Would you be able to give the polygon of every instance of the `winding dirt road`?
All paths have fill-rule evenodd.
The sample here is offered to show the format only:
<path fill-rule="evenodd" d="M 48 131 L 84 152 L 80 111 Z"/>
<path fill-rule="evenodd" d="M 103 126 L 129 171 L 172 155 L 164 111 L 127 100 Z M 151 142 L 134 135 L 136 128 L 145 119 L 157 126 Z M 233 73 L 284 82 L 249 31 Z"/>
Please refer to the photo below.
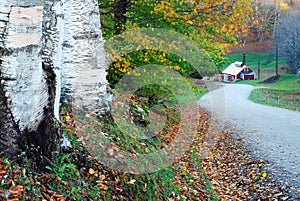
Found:
<path fill-rule="evenodd" d="M 212 112 L 213 117 L 224 125 L 230 124 L 234 129 L 242 138 L 251 149 L 260 157 L 266 159 L 277 166 L 277 171 L 288 172 L 287 176 L 298 185 L 300 184 L 300 112 L 257 104 L 249 100 L 248 97 L 254 88 L 254 86 L 238 84 L 226 84 L 226 85 L 210 92 L 204 96 L 199 100 L 199 104 Z M 221 129 L 226 129 L 225 127 Z"/>

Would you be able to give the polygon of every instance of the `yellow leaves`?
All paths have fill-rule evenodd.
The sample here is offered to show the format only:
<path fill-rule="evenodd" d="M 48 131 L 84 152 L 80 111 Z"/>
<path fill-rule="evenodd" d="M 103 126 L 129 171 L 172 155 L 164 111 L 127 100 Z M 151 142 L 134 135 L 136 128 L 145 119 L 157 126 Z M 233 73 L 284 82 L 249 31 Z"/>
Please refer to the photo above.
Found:
<path fill-rule="evenodd" d="M 131 179 L 130 181 L 126 182 L 126 184 L 133 185 L 136 181 L 137 180 Z"/>
<path fill-rule="evenodd" d="M 287 3 L 281 2 L 279 6 L 280 10 L 284 10 L 282 11 L 287 10 L 289 9 L 289 5 Z"/>
<path fill-rule="evenodd" d="M 104 184 L 100 183 L 98 185 L 97 183 L 97 188 L 98 186 L 99 190 L 106 190 L 104 191 L 108 190 L 108 186 Z"/>
<path fill-rule="evenodd" d="M 198 14 L 198 11 L 196 6 L 193 10 L 194 15 L 195 14 Z"/>
<path fill-rule="evenodd" d="M 89 168 L 89 174 L 93 175 L 94 173 L 95 175 L 95 170 L 93 168 Z"/>
<path fill-rule="evenodd" d="M 182 173 L 180 174 L 185 175 L 186 175 L 187 171 L 187 164 L 186 164 L 183 169 Z"/>
<path fill-rule="evenodd" d="M 120 68 L 119 71 L 123 73 L 126 73 L 127 72 L 125 68 Z"/>
<path fill-rule="evenodd" d="M 179 17 L 177 14 L 177 12 L 176 14 L 174 10 L 170 10 L 172 11 L 165 13 L 165 18 L 174 18 Z"/>
<path fill-rule="evenodd" d="M 193 23 L 193 21 L 192 20 L 188 20 L 187 23 L 188 24 L 192 25 Z"/>
<path fill-rule="evenodd" d="M 138 15 L 139 12 L 143 13 L 143 17 L 152 21 L 146 21 L 141 23 L 137 21 L 133 21 L 129 18 L 127 21 L 125 26 L 127 30 L 138 29 L 142 26 L 153 28 L 153 20 L 157 21 L 155 26 L 170 30 L 179 31 L 187 37 L 197 42 L 200 47 L 207 51 L 216 52 L 222 47 L 222 52 L 226 51 L 226 43 L 234 44 L 236 36 L 246 35 L 248 28 L 247 24 L 251 7 L 248 1 L 240 0 L 233 1 L 231 0 L 209 0 L 205 1 L 183 0 L 164 0 L 160 1 L 142 2 L 134 1 L 133 7 L 129 9 L 136 12 L 134 15 Z M 154 62 L 157 63 L 168 66 L 176 65 L 178 63 L 172 63 L 168 54 L 163 52 L 158 53 L 153 51 L 154 53 L 150 55 L 146 55 L 152 44 L 147 38 L 139 37 L 139 31 L 136 31 L 132 38 L 135 38 L 137 42 L 133 51 L 139 52 L 131 59 L 126 56 L 126 59 L 113 64 L 113 68 L 109 72 L 117 74 L 117 77 L 130 71 L 130 69 Z M 218 64 L 222 54 L 216 54 L 211 58 Z M 175 50 L 180 49 L 180 45 L 167 44 L 171 47 L 170 49 Z M 140 9 L 142 4 L 150 10 L 145 11 L 133 10 L 136 9 Z M 176 67 L 175 70 L 185 70 L 180 68 Z M 167 43 L 162 43 L 162 47 Z M 133 18 L 138 16 L 133 16 Z"/>
<path fill-rule="evenodd" d="M 176 66 L 172 69 L 176 70 L 180 70 L 180 67 L 178 66 Z"/>
<path fill-rule="evenodd" d="M 160 3 L 156 4 L 156 7 L 155 5 L 154 10 L 156 13 L 168 10 L 170 9 L 170 3 L 166 1 L 161 1 Z"/>
<path fill-rule="evenodd" d="M 26 169 L 24 168 L 23 167 L 22 172 L 23 177 L 26 177 Z"/>
<path fill-rule="evenodd" d="M 120 62 L 118 62 L 115 64 L 115 68 L 120 68 L 121 65 Z"/>
<path fill-rule="evenodd" d="M 221 29 L 221 32 L 224 33 L 228 30 L 227 29 L 226 25 L 223 25 Z"/>
<path fill-rule="evenodd" d="M 170 66 L 168 67 L 177 71 L 181 69 L 181 67 L 177 65 L 175 66 Z"/>

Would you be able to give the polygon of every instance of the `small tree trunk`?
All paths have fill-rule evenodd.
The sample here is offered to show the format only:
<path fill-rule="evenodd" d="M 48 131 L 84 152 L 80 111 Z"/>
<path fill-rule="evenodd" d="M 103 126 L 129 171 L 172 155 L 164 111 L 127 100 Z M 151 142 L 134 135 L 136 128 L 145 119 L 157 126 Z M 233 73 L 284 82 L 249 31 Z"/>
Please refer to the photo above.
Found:
<path fill-rule="evenodd" d="M 108 110 L 108 106 L 106 88 L 107 86 L 106 73 L 105 69 L 107 64 L 106 55 L 104 48 L 104 41 L 101 33 L 98 2 L 97 0 L 85 0 L 83 4 L 81 0 L 70 0 L 64 4 L 61 11 L 63 12 L 64 18 L 58 21 L 60 25 L 64 29 L 60 29 L 60 34 L 62 45 L 61 51 L 63 56 L 58 62 L 58 66 L 63 66 L 62 72 L 64 88 L 65 89 L 64 94 L 68 103 L 71 103 L 74 110 L 78 109 L 83 110 L 88 113 L 104 113 Z"/>

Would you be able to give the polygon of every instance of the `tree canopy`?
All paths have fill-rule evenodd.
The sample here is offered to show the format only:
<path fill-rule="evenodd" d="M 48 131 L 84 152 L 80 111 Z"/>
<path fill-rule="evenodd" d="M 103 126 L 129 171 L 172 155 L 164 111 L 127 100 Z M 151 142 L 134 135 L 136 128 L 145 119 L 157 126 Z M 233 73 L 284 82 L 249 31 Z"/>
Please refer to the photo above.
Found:
<path fill-rule="evenodd" d="M 143 1 L 131 0 L 107 0 L 99 2 L 100 8 L 103 36 L 108 39 L 127 30 L 136 30 L 142 28 L 156 28 L 165 29 L 177 32 L 194 41 L 204 50 L 208 52 L 210 57 L 218 67 L 223 63 L 222 55 L 227 52 L 228 45 L 235 44 L 240 37 L 246 36 L 248 29 L 248 23 L 252 9 L 252 1 L 240 0 L 202 0 L 198 1 L 194 0 L 164 0 L 160 1 L 148 0 Z M 134 53 L 137 55 L 125 56 L 119 61 L 110 66 L 108 71 L 111 77 L 110 79 L 115 79 L 128 71 L 132 68 L 139 66 L 139 61 L 148 62 L 155 60 L 158 63 L 170 66 L 182 73 L 183 72 L 190 73 L 188 69 L 192 68 L 183 60 L 181 60 L 164 51 L 152 50 L 145 50 Z"/>

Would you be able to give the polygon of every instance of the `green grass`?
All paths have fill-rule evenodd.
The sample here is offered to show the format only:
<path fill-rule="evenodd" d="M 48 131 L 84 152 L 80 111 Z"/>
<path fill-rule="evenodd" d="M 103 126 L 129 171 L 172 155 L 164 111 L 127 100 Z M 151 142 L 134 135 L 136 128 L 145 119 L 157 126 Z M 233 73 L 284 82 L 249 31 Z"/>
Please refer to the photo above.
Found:
<path fill-rule="evenodd" d="M 75 130 L 65 128 L 64 133 L 70 140 L 73 148 L 66 153 L 55 155 L 54 159 L 47 159 L 48 162 L 41 172 L 33 168 L 30 159 L 24 156 L 20 156 L 22 161 L 20 166 L 13 161 L 9 162 L 5 162 L 7 170 L 12 169 L 18 172 L 14 177 L 14 182 L 25 187 L 26 191 L 21 198 L 27 200 L 33 200 L 42 198 L 46 190 L 45 189 L 58 193 L 67 197 L 71 200 L 84 200 L 88 198 L 90 200 L 122 200 L 123 198 L 129 200 L 167 200 L 171 198 L 184 200 L 181 194 L 182 189 L 192 180 L 188 177 L 180 175 L 182 171 L 182 164 L 176 163 L 157 171 L 151 173 L 135 174 L 123 173 L 111 170 L 104 165 L 100 164 L 91 157 L 79 140 L 80 133 L 75 132 Z M 153 153 L 165 146 L 172 140 L 172 128 L 180 124 L 181 120 L 181 113 L 180 108 L 175 107 L 177 102 L 187 102 L 196 95 L 198 97 L 204 94 L 207 90 L 202 87 L 191 82 L 188 82 L 187 86 L 192 88 L 188 93 L 180 93 L 176 100 L 172 100 L 174 104 L 165 108 L 165 115 L 167 116 L 165 127 L 157 137 L 148 139 L 139 139 L 124 132 L 120 128 L 111 117 L 103 118 L 97 118 L 87 122 L 74 118 L 89 128 L 93 126 L 93 122 L 98 128 L 101 121 L 101 131 L 105 133 L 108 140 L 113 143 L 122 150 L 135 154 L 140 154 Z M 196 154 L 200 150 L 196 150 L 188 156 L 195 159 L 188 164 L 198 170 L 199 177 L 203 182 L 203 189 L 207 189 L 207 195 L 202 195 L 216 201 L 220 199 L 215 193 L 210 182 L 206 177 L 200 160 L 195 158 Z M 0 184 L 0 190 L 8 191 L 11 185 Z M 189 184 L 188 187 L 193 190 L 202 189 L 197 185 Z M 196 200 L 198 196 L 191 194 L 188 195 L 187 200 Z M 164 95 L 164 91 L 153 91 L 154 96 Z M 137 99 L 132 100 L 134 105 L 135 101 L 141 104 L 144 99 Z M 70 115 L 68 108 L 63 108 L 65 115 Z M 90 168 L 92 168 L 95 174 L 90 173 Z M 65 122 L 65 117 L 63 116 L 61 121 Z M 26 169 L 26 175 L 22 172 Z M 4 198 L 0 194 L 0 199 Z"/>
<path fill-rule="evenodd" d="M 252 53 L 246 53 L 246 65 L 249 66 L 258 76 L 258 61 L 260 61 L 260 70 L 261 68 L 260 75 L 260 79 L 263 80 L 276 74 L 276 68 L 275 70 L 276 63 L 276 59 L 275 54 L 266 53 L 260 52 L 256 53 L 250 52 Z M 227 66 L 236 61 L 242 61 L 243 57 L 243 53 L 232 53 L 224 56 L 228 58 L 227 62 L 226 62 L 222 65 L 221 70 L 224 70 Z M 287 73 L 286 62 L 282 57 L 279 57 L 278 66 L 279 64 L 279 74 L 283 74 Z"/>
<path fill-rule="evenodd" d="M 246 64 L 251 68 L 256 71 L 257 71 L 258 67 L 258 63 L 260 60 L 261 68 L 262 69 L 267 69 L 274 68 L 274 72 L 275 70 L 276 59 L 275 54 L 265 53 L 246 53 Z M 232 53 L 224 56 L 228 58 L 228 60 L 222 66 L 222 70 L 223 70 L 230 64 L 236 61 L 242 61 L 243 59 L 243 53 Z M 281 66 L 285 64 L 287 62 L 282 58 L 280 57 L 278 62 L 279 66 Z"/>
<path fill-rule="evenodd" d="M 255 53 L 247 53 L 246 60 L 246 64 L 253 70 L 258 74 L 258 60 L 261 64 L 261 70 L 260 79 L 256 80 L 242 80 L 235 83 L 238 84 L 247 84 L 255 86 L 262 86 L 267 88 L 254 89 L 249 97 L 249 99 L 257 103 L 266 105 L 273 106 L 295 110 L 300 110 L 300 77 L 295 75 L 287 74 L 286 64 L 284 58 L 279 58 L 278 65 L 279 63 L 279 73 L 281 77 L 279 81 L 271 84 L 259 84 L 259 82 L 270 77 L 275 75 L 275 69 L 276 63 L 275 58 L 275 54 L 266 53 L 260 52 Z M 222 70 L 226 68 L 229 64 L 235 61 L 242 61 L 243 55 L 242 53 L 233 53 L 226 55 L 228 61 L 222 66 Z"/>
<path fill-rule="evenodd" d="M 238 83 L 252 84 L 258 86 L 265 86 L 269 88 L 262 88 L 256 89 L 250 94 L 249 99 L 257 103 L 263 104 L 266 105 L 279 107 L 294 110 L 299 110 L 300 112 L 300 77 L 295 75 L 287 74 L 282 74 L 279 81 L 276 82 L 271 84 L 265 85 L 261 85 L 257 84 L 257 82 L 253 81 L 249 82 L 251 81 L 244 82 L 242 81 Z"/>
<path fill-rule="evenodd" d="M 155 138 L 140 139 L 127 133 L 130 131 L 134 133 L 138 132 L 134 128 L 128 127 L 124 130 L 120 128 L 124 127 L 123 125 L 110 117 L 100 119 L 102 127 L 101 130 L 107 134 L 107 138 L 119 148 L 119 149 L 132 154 L 150 154 L 156 152 L 169 143 L 174 137 L 172 132 L 175 127 L 181 123 L 181 114 L 180 107 L 176 107 L 178 102 L 188 104 L 189 100 L 202 95 L 207 90 L 202 87 L 191 82 L 188 82 L 187 87 L 193 88 L 187 93 L 179 93 L 175 100 L 170 99 L 169 95 L 172 96 L 169 92 L 161 88 L 154 86 L 150 86 L 131 97 L 131 107 L 134 109 L 136 105 L 140 105 L 145 112 L 143 116 L 147 116 L 147 110 L 150 110 L 151 106 L 162 103 L 158 101 L 161 95 L 164 101 L 168 101 L 172 102 L 171 106 L 164 107 L 164 111 L 167 118 L 165 123 L 165 127 Z M 118 185 L 123 186 L 124 196 L 132 200 L 167 200 L 174 195 L 181 197 L 181 193 L 180 190 L 184 187 L 181 185 L 190 182 L 190 178 L 182 177 L 178 175 L 181 171 L 182 167 L 178 164 L 175 164 L 155 172 L 135 175 L 136 174 L 126 174 L 119 177 Z M 200 171 L 198 172 L 206 185 L 205 187 L 209 195 L 203 195 L 212 197 L 213 200 L 219 200 L 212 187 L 210 182 L 205 177 L 200 160 L 192 162 Z M 111 190 L 109 185 L 107 190 L 103 194 L 106 200 L 114 200 L 115 192 Z M 197 189 L 200 187 L 191 185 L 188 188 Z M 176 184 L 179 178 L 183 184 Z M 196 197 L 191 196 L 187 198 L 194 200 Z M 131 184 L 128 184 L 129 181 L 135 181 Z M 137 125 L 141 126 L 137 120 L 136 126 Z M 148 96 L 148 100 L 144 98 Z M 195 156 L 195 153 L 190 154 Z M 151 100 L 153 102 L 147 102 Z"/>
<path fill-rule="evenodd" d="M 137 175 L 128 174 L 120 180 L 126 189 L 127 195 L 131 200 L 168 200 L 172 194 L 180 195 L 180 189 L 182 189 L 182 185 L 177 185 L 178 174 L 182 168 L 181 166 L 175 163 L 171 166 L 152 173 L 148 173 Z M 173 126 L 177 126 L 181 121 L 181 111 L 174 105 L 169 106 L 164 109 L 167 117 L 165 127 L 155 138 L 145 139 L 140 139 L 130 135 L 124 130 L 120 129 L 121 124 L 114 122 L 114 120 L 110 118 L 105 119 L 101 118 L 102 126 L 102 132 L 107 133 L 107 137 L 118 147 L 126 152 L 144 154 L 157 152 L 162 146 L 168 146 L 168 144 L 172 139 L 174 137 L 172 133 Z M 194 94 L 185 94 L 183 97 L 180 92 L 175 101 L 168 96 L 168 92 L 160 88 L 153 86 L 148 86 L 151 88 L 145 88 L 144 91 L 139 91 L 132 100 L 132 105 L 133 109 L 136 104 L 141 106 L 145 111 L 150 110 L 152 104 L 161 104 L 158 100 L 159 96 L 163 96 L 165 100 L 174 103 L 178 102 L 187 103 L 196 96 L 199 97 L 207 91 L 203 87 L 196 85 L 189 81 L 188 84 L 193 89 L 189 92 Z M 217 194 L 216 196 L 210 182 L 205 177 L 202 165 L 200 161 L 193 161 L 195 166 L 197 166 L 204 182 L 209 193 L 213 200 L 219 200 Z M 185 183 L 191 179 L 183 177 L 181 183 Z M 135 183 L 131 185 L 125 183 L 133 179 Z M 108 192 L 106 194 L 108 199 L 114 196 Z M 191 185 L 189 188 L 196 189 L 200 187 Z M 147 117 L 147 112 L 143 115 Z M 136 132 L 133 128 L 132 132 Z M 195 153 L 190 154 L 195 156 Z M 153 102 L 146 102 L 150 100 Z"/>
<path fill-rule="evenodd" d="M 75 153 L 78 152 L 80 146 L 74 137 L 75 132 L 65 129 L 66 133 L 74 143 L 73 151 L 67 154 L 62 154 L 55 156 L 54 160 L 50 161 L 49 165 L 45 167 L 46 172 L 39 172 L 32 169 L 30 160 L 23 156 L 22 158 L 23 162 L 21 167 L 13 161 L 4 158 L 3 163 L 8 171 L 12 170 L 17 173 L 13 177 L 15 184 L 24 186 L 26 191 L 20 196 L 20 200 L 40 200 L 47 189 L 50 192 L 56 192 L 62 195 L 67 196 L 69 200 L 106 200 L 110 201 L 115 200 L 147 200 L 151 201 L 162 200 L 169 200 L 173 197 L 175 199 L 185 200 L 186 198 L 181 195 L 182 190 L 187 184 L 189 189 L 202 189 L 197 185 L 190 184 L 193 175 L 185 176 L 180 175 L 183 168 L 180 164 L 176 163 L 170 166 L 155 172 L 140 174 L 123 174 L 116 171 L 110 170 L 95 161 L 83 152 Z M 189 157 L 195 159 L 186 163 L 198 170 L 199 177 L 206 184 L 207 194 L 202 196 L 208 197 L 216 201 L 220 200 L 213 190 L 211 183 L 206 177 L 200 159 L 196 158 L 196 154 L 200 150 L 195 150 Z M 0 183 L 0 190 L 8 191 L 12 184 L 6 184 Z M 186 200 L 196 200 L 198 196 L 194 196 L 190 193 Z M 93 168 L 96 173 L 91 175 L 89 168 Z M 0 199 L 5 199 L 3 198 L 0 193 Z M 102 179 L 100 175 L 105 176 Z"/>

